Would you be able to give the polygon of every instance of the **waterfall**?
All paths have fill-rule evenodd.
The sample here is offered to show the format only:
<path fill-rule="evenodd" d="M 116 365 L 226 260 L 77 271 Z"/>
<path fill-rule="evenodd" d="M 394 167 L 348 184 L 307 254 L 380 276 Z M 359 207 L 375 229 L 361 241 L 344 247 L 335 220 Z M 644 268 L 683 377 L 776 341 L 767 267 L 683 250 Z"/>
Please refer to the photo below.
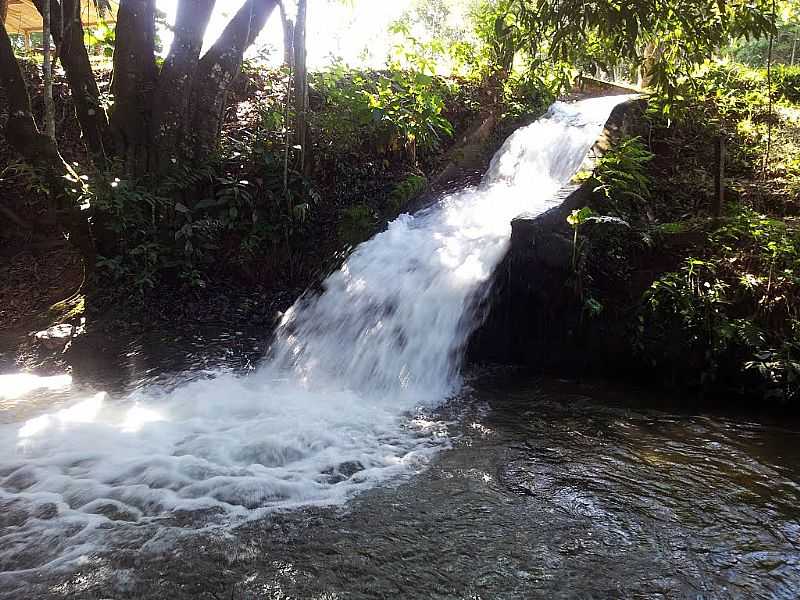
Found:
<path fill-rule="evenodd" d="M 547 202 L 575 173 L 604 126 L 610 112 L 624 96 L 590 99 L 575 104 L 555 103 L 542 119 L 515 132 L 497 153 L 481 185 L 449 195 L 435 205 L 416 214 L 399 216 L 385 231 L 358 247 L 340 270 L 326 280 L 323 294 L 298 302 L 285 316 L 278 332 L 274 364 L 291 367 L 303 380 L 333 380 L 369 395 L 388 396 L 407 395 L 421 402 L 436 402 L 457 388 L 462 349 L 476 324 L 462 317 L 473 294 L 490 277 L 507 249 L 511 219 L 523 212 L 541 212 L 549 206 Z"/>
<path fill-rule="evenodd" d="M 283 316 L 269 359 L 254 373 L 243 377 L 223 372 L 173 388 L 147 388 L 116 398 L 99 391 L 77 391 L 63 409 L 17 423 L 0 425 L 0 511 L 12 506 L 26 516 L 19 527 L 0 529 L 0 572 L 39 567 L 76 558 L 103 546 L 115 535 L 123 536 L 125 522 L 154 523 L 178 510 L 209 511 L 235 521 L 276 508 L 342 503 L 359 491 L 418 468 L 447 441 L 440 425 L 425 419 L 425 407 L 435 407 L 458 390 L 463 348 L 476 323 L 464 314 L 507 250 L 511 218 L 522 212 L 540 212 L 580 166 L 612 110 L 625 96 L 554 104 L 543 118 L 513 134 L 497 153 L 481 185 L 451 194 L 416 214 L 399 216 L 386 230 L 358 247 L 341 268 L 326 280 L 321 293 L 302 298 Z M 49 539 L 47 547 L 31 545 Z"/>

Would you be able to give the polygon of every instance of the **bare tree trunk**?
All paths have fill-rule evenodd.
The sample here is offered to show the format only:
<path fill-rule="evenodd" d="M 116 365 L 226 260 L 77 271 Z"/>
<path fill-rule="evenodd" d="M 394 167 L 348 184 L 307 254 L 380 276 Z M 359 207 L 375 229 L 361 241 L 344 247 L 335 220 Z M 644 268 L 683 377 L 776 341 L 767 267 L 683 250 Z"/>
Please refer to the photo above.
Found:
<path fill-rule="evenodd" d="M 152 115 L 152 100 L 158 73 L 155 58 L 155 0 L 121 0 L 118 11 L 112 85 L 115 101 L 110 118 L 110 122 L 118 156 L 122 159 L 128 173 L 134 176 L 141 176 L 147 173 L 155 159 L 150 142 Z"/>
<path fill-rule="evenodd" d="M 42 14 L 43 22 L 43 72 L 44 94 L 44 118 L 45 132 L 55 144 L 55 112 L 52 85 L 52 65 L 51 42 L 51 7 L 49 2 L 44 2 L 43 5 L 44 10 Z"/>
<path fill-rule="evenodd" d="M 292 210 L 288 186 L 289 160 L 291 141 L 291 136 L 289 124 L 290 117 L 292 81 L 294 68 L 294 24 L 288 15 L 286 10 L 285 1 L 281 1 L 279 4 L 281 18 L 283 26 L 284 52 L 284 64 L 286 69 L 287 75 L 284 106 L 284 145 L 283 168 L 283 191 L 287 201 L 287 208 L 290 215 Z"/>
<path fill-rule="evenodd" d="M 158 81 L 153 110 L 153 136 L 158 154 L 159 171 L 169 167 L 173 158 L 183 159 L 191 156 L 191 136 L 189 131 L 192 84 L 198 68 L 204 35 L 216 0 L 179 0 L 175 29 L 175 34 L 169 54 L 164 63 Z"/>
<path fill-rule="evenodd" d="M 639 68 L 638 87 L 641 89 L 649 89 L 653 84 L 656 64 L 663 53 L 663 46 L 653 41 L 651 41 L 646 44 L 642 54 L 642 61 Z"/>
<path fill-rule="evenodd" d="M 0 0 L 0 23 L 5 23 L 7 16 L 8 7 L 9 3 L 9 0 Z"/>
<path fill-rule="evenodd" d="M 284 54 L 284 64 L 291 70 L 294 68 L 294 23 L 289 17 L 285 6 L 285 2 L 281 1 L 279 4 L 280 14 L 282 22 L 283 28 Z"/>
<path fill-rule="evenodd" d="M 77 179 L 67 166 L 61 157 L 53 139 L 39 132 L 33 117 L 30 99 L 22 72 L 14 54 L 10 39 L 4 25 L 0 27 L 0 83 L 5 90 L 9 109 L 9 117 L 6 127 L 6 138 L 11 146 L 40 171 L 51 192 L 50 199 L 62 229 L 69 234 L 70 241 L 81 253 L 87 271 L 91 272 L 95 261 L 94 247 L 88 222 L 67 192 L 65 185 L 65 178 Z"/>
<path fill-rule="evenodd" d="M 773 53 L 775 32 L 776 20 L 776 0 L 772 0 L 772 29 L 770 33 L 768 50 L 767 69 L 768 103 L 767 145 L 764 158 L 763 171 L 764 178 L 766 179 L 768 171 L 768 165 L 771 152 L 772 140 L 773 114 L 773 98 L 772 71 Z"/>
<path fill-rule="evenodd" d="M 307 0 L 298 0 L 298 10 L 294 30 L 294 54 L 295 111 L 296 115 L 295 134 L 296 143 L 300 150 L 299 167 L 301 172 L 305 172 L 307 145 L 307 125 L 308 91 L 306 36 L 307 6 Z"/>
<path fill-rule="evenodd" d="M 63 0 L 63 4 L 55 0 L 49 0 L 51 19 L 51 33 L 58 49 L 58 56 L 65 71 L 72 95 L 77 117 L 81 127 L 84 142 L 96 166 L 102 166 L 113 154 L 113 143 L 111 139 L 107 114 L 100 100 L 100 94 L 84 42 L 84 31 L 80 16 L 80 0 Z M 44 0 L 33 0 L 41 15 L 44 11 Z"/>

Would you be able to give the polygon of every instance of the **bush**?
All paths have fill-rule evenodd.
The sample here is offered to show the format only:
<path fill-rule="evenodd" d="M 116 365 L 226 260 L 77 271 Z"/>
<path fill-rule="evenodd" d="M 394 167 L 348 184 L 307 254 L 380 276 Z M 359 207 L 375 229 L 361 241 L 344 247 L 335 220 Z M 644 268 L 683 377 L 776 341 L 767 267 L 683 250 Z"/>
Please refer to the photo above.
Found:
<path fill-rule="evenodd" d="M 366 145 L 382 148 L 384 154 L 393 150 L 407 151 L 410 162 L 415 163 L 417 149 L 429 150 L 437 147 L 443 139 L 452 135 L 454 127 L 443 115 L 448 86 L 442 79 L 418 71 L 394 70 L 360 73 L 338 65 L 314 77 L 312 83 L 323 96 L 323 107 L 312 118 L 327 145 L 344 145 L 356 150 Z"/>
<path fill-rule="evenodd" d="M 775 90 L 779 96 L 788 101 L 794 103 L 800 103 L 800 66 L 777 65 L 773 70 L 772 75 L 774 79 Z"/>
<path fill-rule="evenodd" d="M 739 375 L 744 372 L 757 379 L 762 396 L 787 402 L 800 396 L 800 234 L 784 222 L 745 208 L 734 208 L 723 224 L 710 238 L 710 245 L 703 256 L 686 258 L 679 269 L 665 274 L 655 281 L 646 295 L 645 309 L 640 318 L 638 347 L 652 364 L 692 369 L 691 356 L 701 367 L 701 384 L 716 382 L 723 376 L 731 382 L 742 379 Z"/>
<path fill-rule="evenodd" d="M 338 228 L 339 239 L 346 245 L 354 246 L 368 239 L 373 232 L 377 222 L 377 216 L 372 208 L 365 204 L 357 204 L 343 210 Z"/>

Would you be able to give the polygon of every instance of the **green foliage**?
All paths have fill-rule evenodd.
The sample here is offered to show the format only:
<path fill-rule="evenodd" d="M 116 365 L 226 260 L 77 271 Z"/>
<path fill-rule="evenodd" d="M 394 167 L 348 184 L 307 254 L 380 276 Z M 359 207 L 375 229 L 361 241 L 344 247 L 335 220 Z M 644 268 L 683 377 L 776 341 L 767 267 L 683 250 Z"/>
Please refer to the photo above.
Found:
<path fill-rule="evenodd" d="M 307 213 L 318 197 L 308 182 L 296 172 L 290 171 L 288 197 L 283 193 L 282 158 L 278 148 L 271 147 L 261 135 L 256 135 L 232 145 L 241 149 L 205 165 L 178 164 L 156 182 L 123 181 L 111 176 L 98 178 L 86 187 L 86 200 L 105 218 L 108 231 L 114 235 L 115 255 L 98 257 L 98 267 L 110 280 L 130 284 L 142 295 L 151 289 L 175 279 L 190 287 L 203 287 L 210 271 L 228 262 L 244 263 L 262 253 L 290 243 L 291 238 L 303 228 Z"/>
<path fill-rule="evenodd" d="M 573 210 L 567 217 L 567 222 L 573 229 L 573 242 L 572 265 L 573 271 L 577 271 L 579 247 L 578 246 L 580 226 L 594 216 L 594 211 L 589 207 L 582 207 L 584 208 Z"/>
<path fill-rule="evenodd" d="M 396 63 L 395 68 L 384 72 L 356 72 L 337 65 L 324 72 L 314 75 L 313 84 L 325 98 L 325 107 L 311 118 L 324 136 L 323 144 L 362 144 L 367 140 L 387 151 L 399 148 L 408 150 L 413 163 L 417 149 L 431 149 L 437 147 L 443 139 L 452 135 L 454 127 L 443 115 L 445 95 L 451 92 L 442 80 L 422 70 L 401 70 Z M 421 59 L 418 67 L 426 69 L 425 60 Z"/>
<path fill-rule="evenodd" d="M 641 351 L 655 364 L 662 362 L 683 363 L 694 353 L 703 366 L 701 383 L 710 383 L 731 373 L 720 372 L 721 364 L 730 365 L 731 361 L 759 378 L 761 391 L 765 396 L 790 401 L 800 395 L 800 327 L 800 235 L 784 222 L 742 207 L 733 211 L 710 239 L 710 245 L 704 257 L 688 257 L 678 270 L 667 273 L 654 282 L 646 296 L 646 309 L 641 317 L 638 342 Z"/>
<path fill-rule="evenodd" d="M 506 41 L 517 52 L 524 52 L 534 65 L 546 62 L 584 67 L 591 65 L 614 65 L 624 59 L 637 66 L 646 61 L 642 48 L 650 47 L 648 70 L 652 76 L 654 87 L 671 96 L 680 79 L 688 74 L 694 66 L 713 56 L 717 48 L 732 38 L 762 36 L 773 28 L 770 0 L 735 0 L 723 3 L 716 0 L 687 1 L 677 0 L 656 3 L 640 1 L 621 3 L 616 0 L 606 0 L 588 3 L 583 0 L 500 0 L 487 4 L 486 19 L 490 21 L 494 13 L 501 18 L 493 36 L 499 62 L 507 61 Z M 492 30 L 485 23 L 479 30 L 486 34 Z"/>
<path fill-rule="evenodd" d="M 511 73 L 516 53 L 523 47 L 522 32 L 519 25 L 518 14 L 515 10 L 515 2 L 508 0 L 484 1 L 477 4 L 473 11 L 472 16 L 477 37 L 481 40 L 483 50 L 476 66 L 489 73 L 501 72 L 507 75 Z"/>
<path fill-rule="evenodd" d="M 655 127 L 667 127 L 674 121 L 678 122 L 681 130 L 694 139 L 710 140 L 721 134 L 727 141 L 727 168 L 729 172 L 752 177 L 759 171 L 763 177 L 765 169 L 790 181 L 800 178 L 800 161 L 797 157 L 800 149 L 800 114 L 795 104 L 800 83 L 800 68 L 776 66 L 772 72 L 773 110 L 770 114 L 767 74 L 765 69 L 754 69 L 726 61 L 709 61 L 700 67 L 691 79 L 685 79 L 671 99 L 663 95 L 651 98 L 648 114 Z M 768 139 L 771 147 L 770 160 L 765 164 Z M 708 155 L 701 157 L 708 163 Z"/>
<path fill-rule="evenodd" d="M 427 178 L 423 175 L 415 174 L 410 174 L 398 184 L 390 194 L 387 208 L 390 215 L 395 215 L 401 212 L 405 208 L 409 201 L 416 197 L 425 190 L 428 184 Z"/>
<path fill-rule="evenodd" d="M 390 76 L 381 78 L 376 91 L 368 96 L 369 105 L 374 119 L 393 139 L 400 140 L 408 147 L 430 148 L 437 145 L 443 137 L 451 137 L 453 132 L 452 125 L 442 114 L 444 106 L 444 100 L 441 94 L 436 93 L 433 83 L 433 77 L 421 72 L 392 71 Z"/>
<path fill-rule="evenodd" d="M 772 75 L 777 95 L 789 102 L 794 103 L 800 103 L 800 65 L 796 66 L 777 65 L 773 68 Z"/>
<path fill-rule="evenodd" d="M 377 216 L 372 208 L 365 204 L 357 204 L 347 208 L 342 211 L 338 228 L 339 240 L 345 244 L 352 246 L 356 245 L 366 240 L 374 231 L 377 221 Z"/>
<path fill-rule="evenodd" d="M 775 32 L 772 50 L 772 58 L 774 63 L 787 65 L 800 59 L 797 46 L 800 35 L 800 3 L 795 0 L 783 0 L 776 3 L 777 14 Z M 736 39 L 724 50 L 724 54 L 737 61 L 756 68 L 764 68 L 768 62 L 770 42 L 768 37 L 757 36 L 749 39 Z"/>
<path fill-rule="evenodd" d="M 513 72 L 504 84 L 504 95 L 503 99 L 505 108 L 504 118 L 513 120 L 530 115 L 541 115 L 566 86 L 566 82 L 560 77 L 560 73 L 554 70 L 530 69 L 518 74 Z"/>
<path fill-rule="evenodd" d="M 652 179 L 647 172 L 648 163 L 655 157 L 648 149 L 640 137 L 632 137 L 620 140 L 610 148 L 597 161 L 593 176 L 597 184 L 593 191 L 601 192 L 611 205 L 617 214 L 629 214 L 633 208 L 649 199 L 651 194 Z"/>
<path fill-rule="evenodd" d="M 116 28 L 104 23 L 93 29 L 86 29 L 84 36 L 84 43 L 88 48 L 92 49 L 97 53 L 108 58 L 113 56 L 115 41 Z"/>

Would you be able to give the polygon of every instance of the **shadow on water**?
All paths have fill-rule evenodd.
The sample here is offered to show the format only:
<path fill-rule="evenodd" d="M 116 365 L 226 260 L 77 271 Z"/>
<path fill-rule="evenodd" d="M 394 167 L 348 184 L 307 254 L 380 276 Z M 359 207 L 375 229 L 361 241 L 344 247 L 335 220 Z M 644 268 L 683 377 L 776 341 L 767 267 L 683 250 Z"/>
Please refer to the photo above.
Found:
<path fill-rule="evenodd" d="M 344 507 L 278 512 L 232 529 L 201 529 L 207 515 L 173 514 L 156 527 L 146 526 L 115 551 L 88 556 L 78 570 L 45 578 L 21 575 L 10 597 L 73 598 L 573 598 L 796 598 L 800 585 L 800 427 L 689 411 L 671 412 L 651 396 L 634 390 L 527 378 L 511 371 L 474 374 L 462 394 L 429 418 L 448 420 L 454 448 L 440 453 L 428 469 L 414 477 L 364 493 Z"/>

